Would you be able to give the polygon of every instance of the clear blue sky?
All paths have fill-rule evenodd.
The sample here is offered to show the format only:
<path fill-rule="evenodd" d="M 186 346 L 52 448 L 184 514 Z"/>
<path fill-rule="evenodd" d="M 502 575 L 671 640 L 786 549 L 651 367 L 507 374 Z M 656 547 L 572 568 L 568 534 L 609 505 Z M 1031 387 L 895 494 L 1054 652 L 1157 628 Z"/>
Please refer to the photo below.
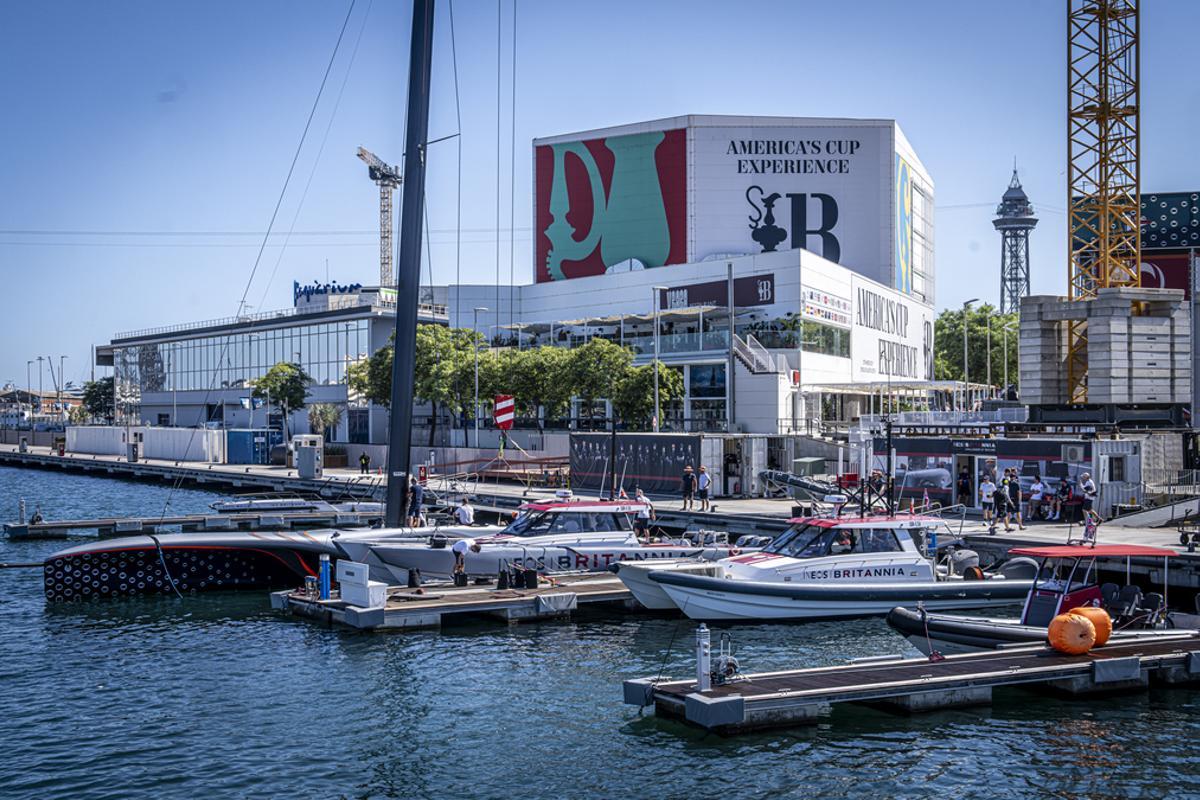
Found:
<path fill-rule="evenodd" d="M 89 348 L 119 331 L 235 314 L 254 262 L 259 239 L 212 232 L 264 232 L 347 9 L 346 2 L 9 2 L 0 5 L 0 266 L 5 286 L 0 378 L 24 384 L 28 358 L 66 353 L 68 380 L 89 376 Z M 936 182 L 938 306 L 952 306 L 971 296 L 996 302 L 999 242 L 989 220 L 1017 157 L 1026 189 L 1043 220 L 1032 237 L 1033 291 L 1062 292 L 1065 286 L 1065 16 L 1063 0 L 791 2 L 561 2 L 516 0 L 515 186 L 510 187 L 512 0 L 503 0 L 500 225 L 501 273 L 508 279 L 512 213 L 516 279 L 530 280 L 531 138 L 688 112 L 897 118 Z M 276 225 L 280 233 L 297 228 L 289 247 L 268 246 L 248 297 L 255 311 L 290 306 L 292 281 L 330 278 L 368 283 L 377 277 L 377 193 L 354 154 L 360 144 L 395 162 L 402 151 L 410 6 L 404 2 L 358 0 Z M 1149 0 L 1142 14 L 1143 191 L 1200 189 L 1200 165 L 1190 148 L 1199 120 L 1193 49 L 1200 4 L 1183 0 Z M 461 103 L 463 158 L 462 279 L 494 281 L 497 254 L 497 3 L 457 0 L 454 9 Z M 429 175 L 430 261 L 436 283 L 455 281 L 456 143 L 434 144 Z M 448 2 L 438 0 L 431 138 L 457 132 Z M 27 231 L 88 231 L 96 234 L 32 234 Z"/>

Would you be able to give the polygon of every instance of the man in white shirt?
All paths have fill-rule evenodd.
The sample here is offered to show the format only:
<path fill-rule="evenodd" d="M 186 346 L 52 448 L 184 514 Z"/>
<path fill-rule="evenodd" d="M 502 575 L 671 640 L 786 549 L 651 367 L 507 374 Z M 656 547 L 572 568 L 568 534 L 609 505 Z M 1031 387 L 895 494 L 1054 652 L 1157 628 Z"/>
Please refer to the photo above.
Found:
<path fill-rule="evenodd" d="M 1097 493 L 1096 486 L 1089 473 L 1085 472 L 1080 477 L 1079 487 L 1083 496 L 1082 509 L 1085 512 L 1092 510 Z"/>
<path fill-rule="evenodd" d="M 453 543 L 451 547 L 455 562 L 454 567 L 454 574 L 461 574 L 465 572 L 465 556 L 468 551 L 478 553 L 482 550 L 480 546 L 474 539 L 464 538 Z"/>
<path fill-rule="evenodd" d="M 463 497 L 459 505 L 455 510 L 455 517 L 460 525 L 474 525 L 474 511 L 467 498 Z"/>
<path fill-rule="evenodd" d="M 979 487 L 979 494 L 985 522 L 994 530 L 993 518 L 994 496 L 996 489 L 996 485 L 992 481 L 990 474 L 985 474 L 984 478 Z"/>
<path fill-rule="evenodd" d="M 1030 516 L 1035 519 L 1040 517 L 1042 514 L 1046 488 L 1040 476 L 1036 475 L 1033 483 L 1030 488 Z"/>
<path fill-rule="evenodd" d="M 711 477 L 708 473 L 705 466 L 701 464 L 697 478 L 697 497 L 701 504 L 700 511 L 709 511 L 709 499 L 711 483 Z"/>
<path fill-rule="evenodd" d="M 639 536 L 649 536 L 649 522 L 655 518 L 653 506 L 640 488 L 638 488 L 633 502 L 642 504 L 635 514 L 635 530 Z"/>

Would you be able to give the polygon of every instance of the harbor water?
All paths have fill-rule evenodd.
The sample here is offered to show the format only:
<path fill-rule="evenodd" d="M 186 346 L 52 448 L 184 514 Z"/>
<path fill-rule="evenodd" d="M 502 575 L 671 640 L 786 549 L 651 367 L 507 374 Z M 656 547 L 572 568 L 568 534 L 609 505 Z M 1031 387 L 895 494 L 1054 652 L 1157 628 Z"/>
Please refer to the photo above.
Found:
<path fill-rule="evenodd" d="M 695 626 L 677 619 L 585 612 L 572 621 L 512 626 L 476 622 L 428 632 L 369 634 L 327 628 L 272 613 L 265 594 L 228 594 L 53 606 L 43 600 L 40 569 L 0 569 L 0 715 L 6 731 L 0 753 L 0 798 L 450 797 L 810 798 L 823 797 L 1200 797 L 1200 691 L 1171 689 L 1097 700 L 1069 701 L 1018 690 L 998 690 L 993 707 L 904 717 L 866 708 L 839 707 L 830 721 L 813 727 L 722 738 L 621 705 L 621 680 L 658 673 L 680 676 L 690 673 Z M 15 517 L 19 497 L 51 518 L 163 514 L 200 512 L 217 496 L 206 491 L 0 467 L 0 516 Z M 731 634 L 745 671 L 833 664 L 856 656 L 917 652 L 878 619 L 849 622 L 716 628 Z M 0 562 L 37 562 L 64 542 L 0 542 Z"/>

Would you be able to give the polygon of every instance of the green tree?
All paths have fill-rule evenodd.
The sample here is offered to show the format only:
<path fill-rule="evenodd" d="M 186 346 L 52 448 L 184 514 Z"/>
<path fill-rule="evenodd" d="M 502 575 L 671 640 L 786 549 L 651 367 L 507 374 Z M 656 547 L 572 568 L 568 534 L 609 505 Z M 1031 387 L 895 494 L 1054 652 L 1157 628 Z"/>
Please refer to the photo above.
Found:
<path fill-rule="evenodd" d="M 372 402 L 386 407 L 390 406 L 392 375 L 393 346 L 389 343 L 372 354 L 349 365 L 347 373 L 347 379 L 350 390 Z"/>
<path fill-rule="evenodd" d="M 83 387 L 82 398 L 83 406 L 93 419 L 101 419 L 109 424 L 113 422 L 114 408 L 114 380 L 111 376 L 97 381 L 86 381 Z"/>
<path fill-rule="evenodd" d="M 1018 313 L 1000 314 L 990 303 L 968 309 L 965 315 L 967 332 L 968 378 L 972 383 L 985 383 L 988 379 L 989 350 L 988 345 L 990 326 L 990 376 L 992 385 L 1000 386 L 1004 379 L 1005 341 L 1007 337 L 1008 378 L 1010 385 L 1018 382 Z M 940 380 L 963 381 L 963 338 L 964 310 L 959 308 L 943 310 L 935 322 L 935 377 Z"/>
<path fill-rule="evenodd" d="M 654 374 L 656 365 L 652 363 L 637 367 L 631 367 L 617 379 L 612 399 L 618 415 L 628 426 L 643 426 L 648 430 L 653 428 L 652 422 L 654 411 Z M 659 363 L 659 398 L 660 414 L 672 402 L 684 398 L 684 386 L 681 372 Z"/>
<path fill-rule="evenodd" d="M 285 438 L 290 439 L 288 416 L 289 412 L 305 408 L 309 385 L 312 380 L 299 364 L 288 362 L 278 362 L 254 383 L 253 396 L 266 399 L 270 404 L 280 408 L 284 418 Z"/>
<path fill-rule="evenodd" d="M 590 418 L 594 413 L 594 404 L 597 399 L 613 396 L 619 382 L 631 367 L 633 359 L 633 351 L 605 339 L 597 337 L 570 351 L 571 357 L 568 372 L 573 395 L 583 400 Z"/>
<path fill-rule="evenodd" d="M 342 406 L 326 403 L 317 403 L 308 408 L 308 419 L 311 430 L 316 434 L 324 436 L 328 430 L 335 428 L 341 423 L 343 416 L 343 410 Z"/>
<path fill-rule="evenodd" d="M 438 325 L 421 325 L 417 327 L 413 391 L 417 399 L 430 403 L 432 408 L 429 445 L 434 445 L 439 408 L 447 408 L 456 414 L 463 410 L 465 397 L 461 380 L 462 372 L 469 362 L 473 367 L 475 355 L 474 349 L 480 341 L 478 334 L 466 329 L 453 329 Z"/>

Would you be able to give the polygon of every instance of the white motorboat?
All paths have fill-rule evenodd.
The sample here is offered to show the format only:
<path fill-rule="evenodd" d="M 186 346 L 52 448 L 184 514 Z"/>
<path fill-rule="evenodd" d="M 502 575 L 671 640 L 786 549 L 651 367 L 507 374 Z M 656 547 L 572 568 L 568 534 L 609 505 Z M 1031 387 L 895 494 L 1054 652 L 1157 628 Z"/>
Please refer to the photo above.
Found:
<path fill-rule="evenodd" d="M 706 620 L 792 620 L 840 618 L 884 615 L 897 605 L 920 602 L 933 609 L 969 609 L 1017 603 L 1030 589 L 1032 574 L 1026 579 L 1004 573 L 986 574 L 966 557 L 957 559 L 957 569 L 939 568 L 921 552 L 918 542 L 946 525 L 940 519 L 919 517 L 855 518 L 795 518 L 792 527 L 760 552 L 734 556 L 720 561 L 716 575 L 696 574 L 685 569 L 658 569 L 647 574 L 688 617 Z"/>
<path fill-rule="evenodd" d="M 468 551 L 464 557 L 464 572 L 474 576 L 493 576 L 513 568 L 553 573 L 605 570 L 614 564 L 627 561 L 717 560 L 740 552 L 723 533 L 702 532 L 681 537 L 653 537 L 641 540 L 634 531 L 632 518 L 647 505 L 630 500 L 602 501 L 561 499 L 523 504 L 515 521 L 499 531 L 476 533 L 479 529 L 451 529 L 453 537 L 436 536 L 424 543 L 390 541 L 342 543 L 355 560 L 369 564 L 376 572 L 381 565 L 392 571 L 393 582 L 406 582 L 412 570 L 427 578 L 452 575 L 456 558 L 447 544 L 455 538 L 470 537 L 479 547 L 478 552 Z"/>
<path fill-rule="evenodd" d="M 1009 555 L 1032 562 L 1037 578 L 1029 589 L 1019 618 L 986 618 L 930 613 L 924 608 L 895 607 L 888 614 L 887 623 L 928 655 L 933 649 L 943 654 L 973 652 L 1014 644 L 1032 644 L 1046 641 L 1048 624 L 1054 616 L 1081 606 L 1098 606 L 1106 609 L 1115 623 L 1110 641 L 1119 642 L 1125 639 L 1180 635 L 1200 627 L 1200 616 L 1167 610 L 1167 559 L 1177 554 L 1172 550 L 1153 546 L 1117 544 L 1105 545 L 1070 544 L 1014 548 Z M 1129 563 L 1133 558 L 1163 560 L 1164 591 L 1145 593 L 1132 584 L 1101 583 L 1099 562 L 1111 559 L 1125 560 L 1127 573 Z"/>
<path fill-rule="evenodd" d="M 718 562 L 687 559 L 667 561 L 621 561 L 610 568 L 631 592 L 636 600 L 647 609 L 658 611 L 677 611 L 678 607 L 666 592 L 663 586 L 649 577 L 652 572 L 670 570 L 674 572 L 717 577 L 723 573 L 723 567 Z"/>

